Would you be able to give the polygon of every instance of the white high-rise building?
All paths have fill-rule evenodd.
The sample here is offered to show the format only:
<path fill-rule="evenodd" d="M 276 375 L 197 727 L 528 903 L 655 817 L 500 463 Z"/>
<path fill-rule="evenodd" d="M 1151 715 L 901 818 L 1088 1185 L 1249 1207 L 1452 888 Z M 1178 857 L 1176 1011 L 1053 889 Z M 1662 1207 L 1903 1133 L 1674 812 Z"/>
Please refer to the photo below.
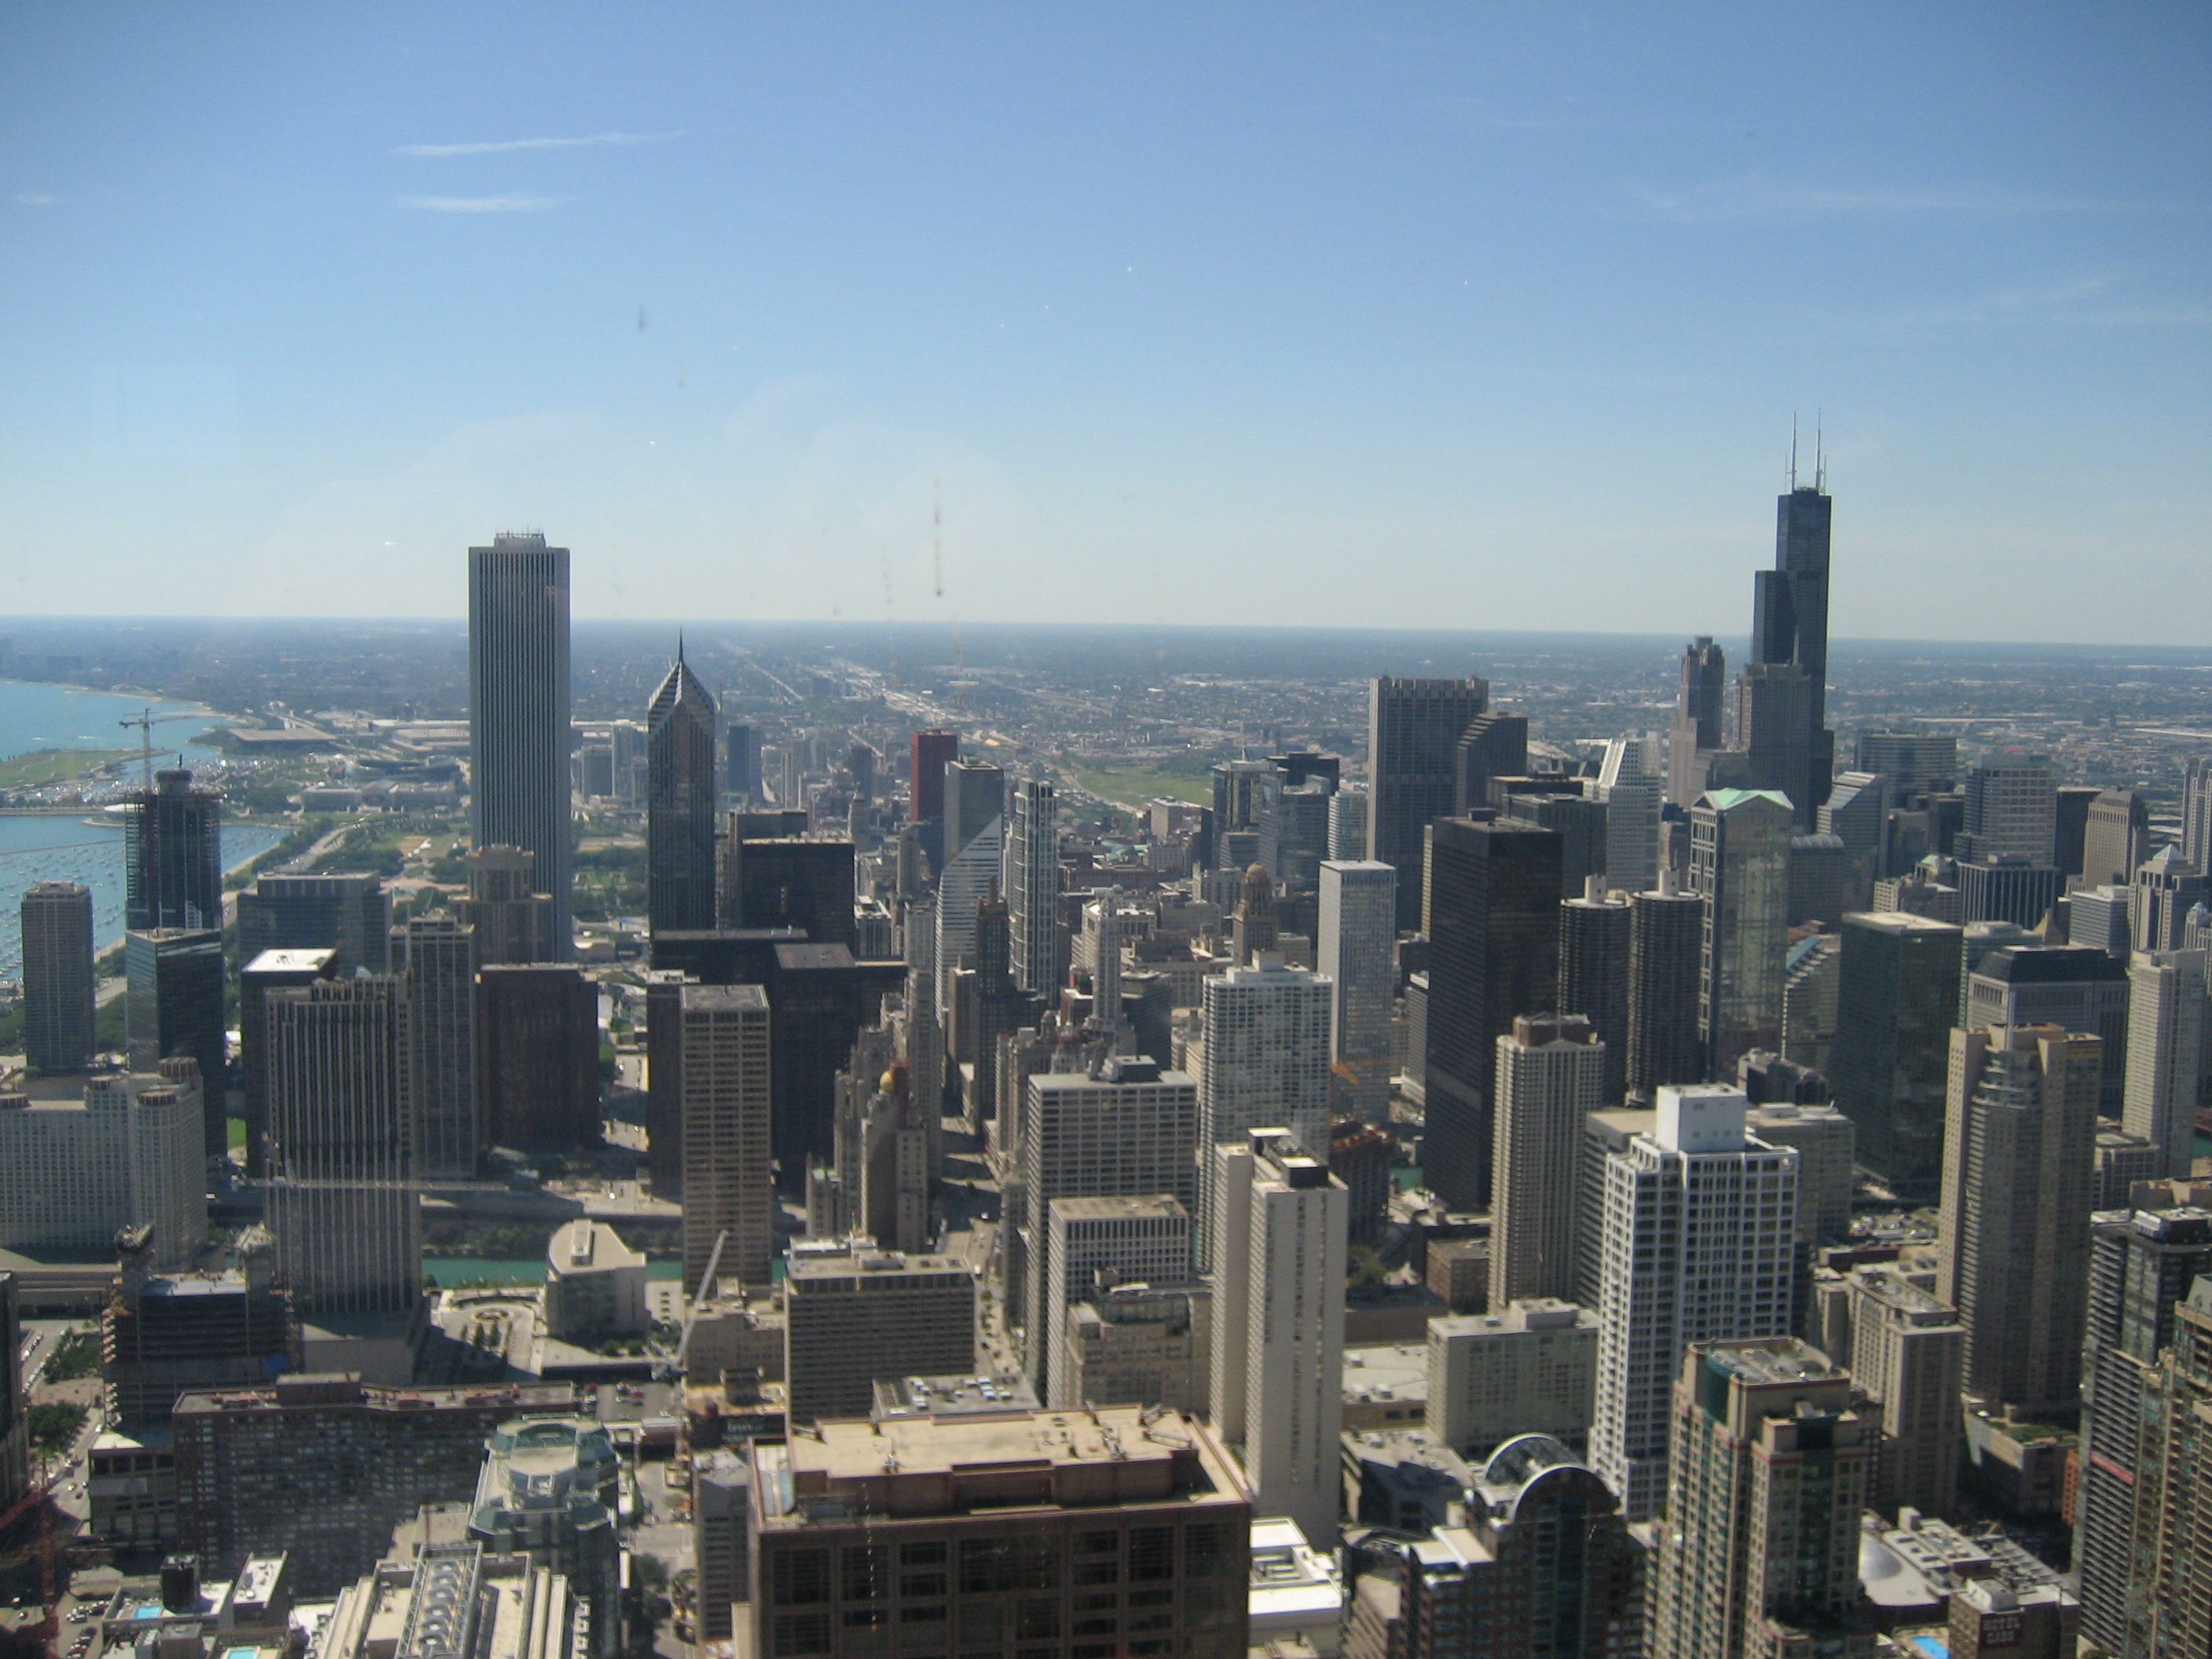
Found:
<path fill-rule="evenodd" d="M 1377 1123 L 1387 1115 L 1392 1071 L 1391 1023 L 1395 988 L 1395 870 L 1385 862 L 1331 860 L 1319 865 L 1319 897 L 1316 959 L 1318 969 L 1332 981 L 1330 1053 L 1335 1074 L 1358 1115 Z"/>
<path fill-rule="evenodd" d="M 1240 1452 L 1255 1516 L 1292 1518 L 1317 1548 L 1332 1549 L 1339 1538 L 1344 1336 L 1343 1264 L 1348 1246 L 1349 1194 L 1344 1184 L 1280 1128 L 1256 1127 L 1212 1149 L 1215 1349 L 1212 1419 L 1215 1431 Z"/>
<path fill-rule="evenodd" d="M 2174 951 L 2135 954 L 2130 965 L 2123 1123 L 2124 1130 L 2161 1150 L 2163 1176 L 2187 1178 L 2192 1160 L 2207 1012 L 2206 956 L 2203 951 Z"/>
<path fill-rule="evenodd" d="M 1606 1048 L 1583 1017 L 1517 1016 L 1513 1031 L 1497 1038 L 1497 1103 L 1493 1125 L 1492 1205 L 1488 1305 L 1498 1310 L 1523 1297 L 1573 1301 L 1577 1290 L 1577 1168 L 1589 1115 L 1605 1107 Z"/>
<path fill-rule="evenodd" d="M 117 1231 L 133 1225 L 149 1226 L 155 1267 L 167 1272 L 190 1268 L 207 1238 L 206 1168 L 204 1152 L 203 1088 L 195 1060 L 181 1056 L 162 1061 L 157 1073 L 100 1072 L 21 1081 L 0 1092 L 0 1249 L 113 1252 Z"/>
<path fill-rule="evenodd" d="M 1334 988 L 1328 977 L 1285 965 L 1279 953 L 1264 951 L 1255 963 L 1205 980 L 1202 989 L 1204 1047 L 1199 1073 L 1199 1146 L 1210 1148 L 1263 1126 L 1279 1126 L 1303 1146 L 1327 1146 L 1328 1124 L 1330 1010 Z M 1212 1249 L 1209 1185 L 1200 1193 L 1200 1253 Z"/>
<path fill-rule="evenodd" d="M 1779 1335 L 1790 1328 L 1798 1152 L 1758 1139 L 1746 1132 L 1747 1097 L 1733 1086 L 1698 1085 L 1658 1089 L 1656 1127 L 1605 1158 L 1597 1401 L 1591 1436 L 1591 1464 L 1615 1488 L 1631 1520 L 1649 1519 L 1658 1511 L 1666 1492 L 1670 1396 L 1686 1343 Z"/>
<path fill-rule="evenodd" d="M 1004 891 L 1008 903 L 1011 969 L 1017 988 L 1030 995 L 1050 994 L 1060 982 L 1062 951 L 1058 908 L 1059 875 L 1054 787 L 1048 779 L 1031 777 L 1015 784 L 1006 842 Z"/>
<path fill-rule="evenodd" d="M 1608 889 L 1632 893 L 1651 890 L 1657 885 L 1659 820 L 1666 787 L 1666 758 L 1659 738 L 1650 733 L 1608 742 L 1594 793 L 1607 805 L 1605 884 Z"/>
<path fill-rule="evenodd" d="M 2187 762 L 2185 770 L 2182 810 L 2182 854 L 2198 874 L 2212 876 L 2212 757 L 2197 757 Z"/>

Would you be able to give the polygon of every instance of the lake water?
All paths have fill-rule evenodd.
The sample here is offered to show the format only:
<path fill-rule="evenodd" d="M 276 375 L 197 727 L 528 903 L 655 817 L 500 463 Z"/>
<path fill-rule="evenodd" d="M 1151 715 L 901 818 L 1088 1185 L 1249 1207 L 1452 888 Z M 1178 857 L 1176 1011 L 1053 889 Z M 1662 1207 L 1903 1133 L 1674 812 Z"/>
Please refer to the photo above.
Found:
<path fill-rule="evenodd" d="M 94 906 L 94 938 L 102 951 L 119 940 L 124 931 L 125 881 L 122 825 L 96 808 L 82 812 L 0 814 L 0 979 L 19 977 L 21 960 L 20 899 L 27 887 L 44 880 L 75 881 L 91 887 Z M 0 760 L 40 749 L 129 749 L 138 734 L 115 723 L 147 708 L 185 715 L 156 726 L 156 765 L 182 751 L 188 763 L 216 758 L 216 752 L 190 741 L 221 724 L 217 716 L 197 705 L 83 691 L 66 687 L 0 681 Z M 222 858 L 227 869 L 258 855 L 283 838 L 283 830 L 264 825 L 228 825 L 222 833 Z"/>

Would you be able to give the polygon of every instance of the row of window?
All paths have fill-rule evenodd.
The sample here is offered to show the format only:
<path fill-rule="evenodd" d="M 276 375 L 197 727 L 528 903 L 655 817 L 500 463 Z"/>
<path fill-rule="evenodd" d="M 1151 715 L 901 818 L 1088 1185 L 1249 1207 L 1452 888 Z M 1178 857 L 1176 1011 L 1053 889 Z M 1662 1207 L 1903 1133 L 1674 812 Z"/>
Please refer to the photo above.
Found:
<path fill-rule="evenodd" d="M 954 1576 L 963 1595 L 1060 1588 L 1063 1583 L 1095 1587 L 1133 1583 L 1167 1581 L 1176 1577 L 1176 1527 L 1159 1526 L 1080 1532 L 1065 1539 L 1058 1533 L 994 1535 L 959 1540 L 956 1574 L 946 1540 L 848 1546 L 836 1553 L 836 1600 L 862 1603 L 891 1598 L 927 1599 L 944 1596 Z M 824 1603 L 832 1600 L 832 1551 L 826 1547 L 776 1550 L 771 1566 L 773 1604 L 781 1607 Z M 1192 1577 L 1214 1577 L 1224 1571 L 1223 1529 L 1214 1523 L 1183 1527 L 1183 1575 Z"/>

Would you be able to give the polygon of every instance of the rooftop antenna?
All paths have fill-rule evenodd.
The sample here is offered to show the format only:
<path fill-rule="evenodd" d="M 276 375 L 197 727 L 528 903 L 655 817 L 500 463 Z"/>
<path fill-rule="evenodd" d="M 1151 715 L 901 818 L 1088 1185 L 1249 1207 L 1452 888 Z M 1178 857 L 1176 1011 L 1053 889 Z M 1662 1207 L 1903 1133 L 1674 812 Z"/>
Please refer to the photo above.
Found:
<path fill-rule="evenodd" d="M 1793 493 L 1796 487 L 1798 447 L 1798 416 L 1793 410 L 1792 437 L 1789 472 L 1789 487 Z"/>
<path fill-rule="evenodd" d="M 1816 410 L 1816 460 L 1815 490 L 1825 494 L 1824 422 L 1821 412 Z"/>

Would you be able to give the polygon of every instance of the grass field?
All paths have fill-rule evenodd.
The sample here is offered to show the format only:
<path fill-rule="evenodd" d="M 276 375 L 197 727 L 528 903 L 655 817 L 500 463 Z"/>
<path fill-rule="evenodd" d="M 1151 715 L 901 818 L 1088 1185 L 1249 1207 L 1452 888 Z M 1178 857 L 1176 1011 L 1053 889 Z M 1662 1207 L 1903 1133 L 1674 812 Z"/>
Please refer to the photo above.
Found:
<path fill-rule="evenodd" d="M 39 787 L 73 779 L 99 765 L 130 756 L 134 750 L 33 750 L 0 761 L 0 788 Z"/>
<path fill-rule="evenodd" d="M 1097 765 L 1062 761 L 1060 767 L 1071 781 L 1101 798 L 1134 807 L 1155 798 L 1167 798 L 1200 805 L 1212 804 L 1211 782 L 1200 761 L 1196 774 L 1180 767 L 1172 769 L 1143 765 Z"/>

